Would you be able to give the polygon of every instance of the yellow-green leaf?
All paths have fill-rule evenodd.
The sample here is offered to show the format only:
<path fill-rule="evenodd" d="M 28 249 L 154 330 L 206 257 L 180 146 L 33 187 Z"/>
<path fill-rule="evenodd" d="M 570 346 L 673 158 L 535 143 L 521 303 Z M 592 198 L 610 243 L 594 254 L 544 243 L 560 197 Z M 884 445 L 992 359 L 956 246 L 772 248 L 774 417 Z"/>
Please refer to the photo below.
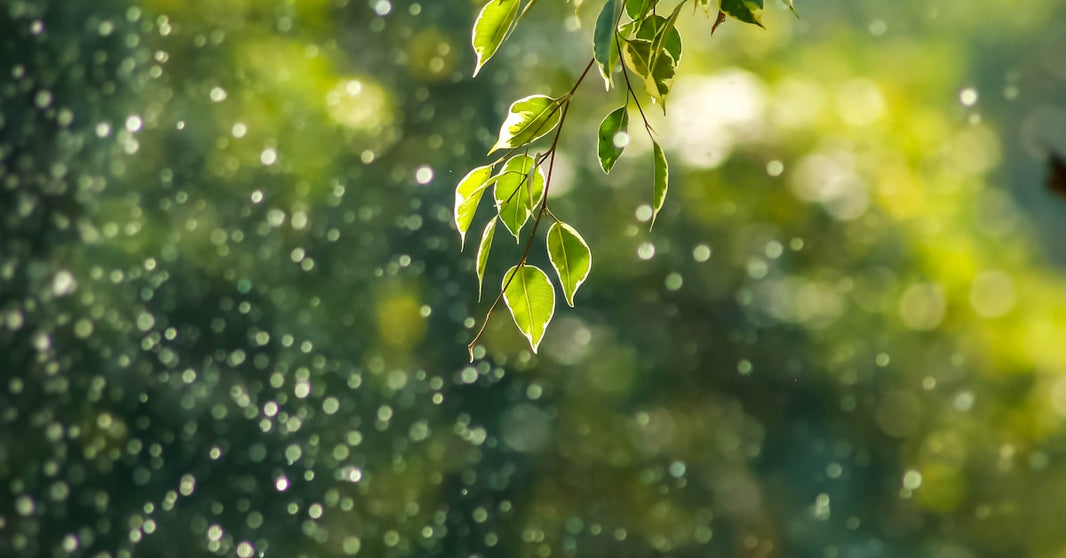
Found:
<path fill-rule="evenodd" d="M 489 0 L 481 10 L 473 25 L 471 42 L 476 55 L 476 65 L 473 74 L 475 78 L 483 66 L 495 53 L 506 37 L 517 16 L 520 4 L 520 0 Z"/>
<path fill-rule="evenodd" d="M 592 254 L 586 242 L 574 228 L 567 224 L 561 222 L 557 222 L 549 228 L 546 239 L 547 249 L 550 261 L 557 274 L 566 300 L 569 306 L 574 307 L 573 297 L 576 291 L 587 278 L 590 272 L 592 263 Z"/>
<path fill-rule="evenodd" d="M 455 191 L 454 221 L 461 238 L 461 246 L 465 248 L 465 236 L 484 192 L 490 182 L 492 168 L 490 164 L 473 169 L 459 181 Z"/>
<path fill-rule="evenodd" d="M 603 171 L 608 174 L 619 158 L 628 142 L 627 128 L 628 124 L 628 114 L 625 105 L 609 113 L 601 123 L 598 133 L 598 157 Z"/>
<path fill-rule="evenodd" d="M 627 66 L 641 77 L 645 91 L 661 105 L 665 114 L 665 100 L 674 80 L 676 69 L 676 64 L 674 58 L 668 50 L 662 48 L 655 60 L 654 66 L 651 66 L 653 45 L 651 40 L 643 39 L 634 39 L 625 42 L 623 49 L 623 56 Z"/>
<path fill-rule="evenodd" d="M 514 266 L 503 277 L 503 299 L 511 314 L 517 327 L 529 343 L 532 351 L 536 353 L 547 326 L 554 314 L 555 302 L 555 292 L 547 274 L 539 268 L 530 265 Z"/>
<path fill-rule="evenodd" d="M 607 0 L 597 19 L 593 44 L 594 56 L 597 62 L 607 90 L 611 88 L 613 71 L 618 60 L 615 36 L 617 23 L 620 15 L 620 0 Z"/>
<path fill-rule="evenodd" d="M 482 234 L 478 249 L 476 261 L 476 271 L 478 282 L 478 300 L 481 301 L 483 280 L 494 234 L 495 227 L 498 219 L 494 217 L 486 226 Z"/>
<path fill-rule="evenodd" d="M 535 203 L 539 203 L 543 196 L 545 177 L 533 158 L 525 155 L 519 155 L 509 158 L 501 172 L 495 179 L 494 196 L 500 219 L 517 240 L 521 229 L 532 213 Z"/>
<path fill-rule="evenodd" d="M 650 226 L 654 226 L 655 219 L 663 207 L 668 188 L 668 164 L 664 152 L 658 143 L 653 140 L 654 172 L 653 213 L 651 224 Z"/>
<path fill-rule="evenodd" d="M 532 142 L 547 134 L 557 125 L 560 118 L 560 101 L 544 95 L 532 95 L 516 101 L 510 105 L 507 116 L 501 126 L 497 142 L 490 150 L 490 154 L 498 149 L 519 147 Z"/>

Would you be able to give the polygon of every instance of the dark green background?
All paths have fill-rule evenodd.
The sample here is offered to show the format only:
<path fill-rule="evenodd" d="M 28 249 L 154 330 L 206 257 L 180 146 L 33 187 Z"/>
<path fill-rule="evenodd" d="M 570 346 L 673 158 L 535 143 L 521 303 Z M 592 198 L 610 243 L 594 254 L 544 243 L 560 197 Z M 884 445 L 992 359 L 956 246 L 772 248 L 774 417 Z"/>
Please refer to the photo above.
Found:
<path fill-rule="evenodd" d="M 504 311 L 496 312 L 472 366 L 465 349 L 489 302 L 478 303 L 470 249 L 461 254 L 451 215 L 455 181 L 485 158 L 508 102 L 531 93 L 565 93 L 591 56 L 590 28 L 600 5 L 541 1 L 475 81 L 469 39 L 477 2 L 178 0 L 62 2 L 0 2 L 0 556 L 444 556 L 1045 557 L 1066 554 L 1060 518 L 1066 509 L 1066 310 L 1064 202 L 1043 190 L 1045 149 L 1066 149 L 1066 13 L 1058 2 L 799 2 L 800 20 L 770 2 L 763 30 L 729 21 L 712 38 L 702 12 L 680 18 L 685 47 L 677 89 L 698 92 L 653 120 L 671 160 L 671 192 L 653 232 L 640 219 L 651 196 L 651 154 L 631 113 L 632 143 L 608 178 L 595 161 L 595 126 L 623 98 L 592 77 L 580 90 L 563 135 L 551 211 L 582 231 L 594 254 L 593 271 L 571 310 L 560 303 L 539 354 L 531 355 Z M 487 300 L 521 252 L 500 230 L 486 281 Z M 717 165 L 695 165 L 680 153 L 715 129 Z M 539 243 L 532 263 L 547 266 Z"/>

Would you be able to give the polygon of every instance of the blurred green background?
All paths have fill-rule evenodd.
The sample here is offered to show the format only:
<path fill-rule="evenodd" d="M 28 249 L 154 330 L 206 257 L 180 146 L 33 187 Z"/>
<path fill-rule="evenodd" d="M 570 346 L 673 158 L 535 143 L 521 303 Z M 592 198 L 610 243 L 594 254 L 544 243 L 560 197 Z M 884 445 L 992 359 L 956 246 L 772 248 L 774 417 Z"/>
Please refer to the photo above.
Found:
<path fill-rule="evenodd" d="M 0 556 L 125 556 L 770 557 L 1066 557 L 1066 490 L 1066 202 L 1044 189 L 1046 150 L 1066 148 L 1066 6 L 1058 0 L 941 2 L 801 1 L 797 20 L 780 3 L 768 2 L 764 30 L 730 21 L 713 35 L 702 12 L 680 18 L 686 50 L 666 114 L 653 118 L 672 165 L 670 197 L 650 232 L 651 146 L 638 132 L 609 178 L 595 159 L 595 126 L 623 97 L 587 79 L 566 122 L 553 184 L 552 212 L 580 229 L 595 253 L 592 273 L 572 309 L 560 305 L 538 355 L 532 355 L 505 312 L 497 312 L 471 366 L 465 349 L 489 302 L 477 302 L 472 250 L 461 253 L 451 217 L 455 181 L 484 158 L 510 101 L 532 93 L 563 94 L 591 56 L 591 27 L 602 2 L 541 1 L 475 81 L 469 36 L 480 3 L 469 0 L 168 0 L 0 1 Z M 522 251 L 498 238 L 486 283 L 488 294 Z"/>

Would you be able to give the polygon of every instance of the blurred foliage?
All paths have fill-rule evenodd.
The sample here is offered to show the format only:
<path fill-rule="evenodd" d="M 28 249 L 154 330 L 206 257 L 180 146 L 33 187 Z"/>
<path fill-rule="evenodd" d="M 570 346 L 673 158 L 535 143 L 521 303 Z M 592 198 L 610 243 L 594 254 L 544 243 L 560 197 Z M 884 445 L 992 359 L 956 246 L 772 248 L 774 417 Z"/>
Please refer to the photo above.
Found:
<path fill-rule="evenodd" d="M 552 212 L 576 220 L 598 259 L 574 309 L 561 307 L 536 356 L 503 315 L 493 318 L 474 365 L 465 363 L 477 306 L 472 257 L 458 255 L 452 213 L 454 183 L 488 151 L 510 99 L 566 91 L 588 60 L 598 2 L 540 2 L 475 82 L 469 28 L 480 2 L 173 0 L 66 2 L 12 0 L 0 5 L 0 543 L 2 556 L 805 556 L 1042 557 L 1066 554 L 1059 519 L 1066 497 L 1066 303 L 1062 203 L 1042 189 L 1044 149 L 1066 147 L 1066 36 L 1052 24 L 1066 16 L 1061 2 L 933 4 L 838 1 L 801 4 L 797 21 L 783 4 L 767 3 L 761 28 L 724 24 L 711 40 L 705 17 L 679 18 L 686 54 L 666 114 L 653 121 L 672 164 L 670 197 L 650 232 L 651 145 L 637 135 L 606 179 L 596 156 L 595 128 L 620 100 L 586 83 L 557 160 Z M 519 248 L 500 242 L 501 257 L 520 257 Z"/>

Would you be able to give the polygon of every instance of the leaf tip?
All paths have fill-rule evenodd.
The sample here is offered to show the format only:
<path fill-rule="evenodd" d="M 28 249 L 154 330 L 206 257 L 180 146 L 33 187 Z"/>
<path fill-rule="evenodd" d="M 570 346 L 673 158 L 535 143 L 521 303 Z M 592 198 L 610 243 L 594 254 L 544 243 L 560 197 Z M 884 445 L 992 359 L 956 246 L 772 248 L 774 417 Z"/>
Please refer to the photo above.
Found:
<path fill-rule="evenodd" d="M 712 26 L 711 32 L 712 36 L 717 29 L 726 19 L 726 13 L 720 9 L 715 22 Z"/>

